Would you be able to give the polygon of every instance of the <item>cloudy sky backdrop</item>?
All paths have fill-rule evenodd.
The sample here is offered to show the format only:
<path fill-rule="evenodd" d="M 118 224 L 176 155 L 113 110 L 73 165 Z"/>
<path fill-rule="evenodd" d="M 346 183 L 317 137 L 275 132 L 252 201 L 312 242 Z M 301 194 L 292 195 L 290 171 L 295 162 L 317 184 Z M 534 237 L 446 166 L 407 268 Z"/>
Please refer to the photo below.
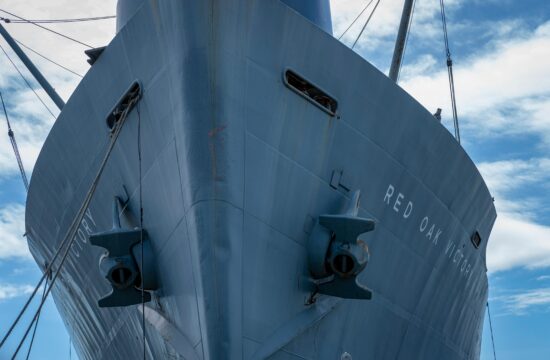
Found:
<path fill-rule="evenodd" d="M 493 325 L 498 359 L 549 359 L 550 353 L 550 190 L 550 2 L 546 0 L 447 0 L 446 5 L 451 52 L 453 56 L 458 107 L 463 145 L 479 167 L 494 197 L 499 216 L 492 234 L 487 252 Z M 24 209 L 25 195 L 2 116 L 0 123 L 0 330 L 2 335 L 41 275 L 29 254 L 24 236 Z M 443 39 L 438 0 L 417 0 L 400 80 L 401 85 L 430 110 L 443 109 L 443 124 L 453 133 Z M 7 104 L 11 122 L 29 175 L 45 138 L 59 112 L 2 39 L 0 43 L 48 107 L 49 112 L 25 85 L 4 54 L 0 49 L 0 89 Z M 379 8 L 354 49 L 385 73 L 389 67 L 403 0 L 381 0 Z M 31 19 L 52 19 L 114 15 L 116 0 L 23 0 L 1 0 L 0 9 Z M 89 67 L 83 52 L 87 48 L 27 24 L 3 24 L 17 40 L 83 76 Z M 32 359 L 63 359 L 69 357 L 69 338 L 51 300 L 42 315 Z M 116 32 L 114 19 L 86 23 L 45 25 L 94 46 L 107 45 Z M 81 79 L 27 50 L 29 56 L 66 101 Z M 366 5 L 369 0 L 331 0 L 335 35 L 339 36 Z M 345 44 L 352 45 L 374 3 L 342 39 Z M 492 359 L 492 348 L 486 320 L 481 359 Z M 1 349 L 0 358 L 11 352 Z M 14 18 L 1 12 L 0 17 Z"/>

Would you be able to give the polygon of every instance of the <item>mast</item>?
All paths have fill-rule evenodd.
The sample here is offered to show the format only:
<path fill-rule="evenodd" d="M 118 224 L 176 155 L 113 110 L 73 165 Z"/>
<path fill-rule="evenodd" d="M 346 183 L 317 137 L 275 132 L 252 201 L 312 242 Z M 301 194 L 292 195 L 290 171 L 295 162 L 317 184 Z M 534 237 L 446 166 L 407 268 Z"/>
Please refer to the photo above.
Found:
<path fill-rule="evenodd" d="M 398 78 L 399 72 L 408 31 L 409 27 L 414 0 L 405 0 L 400 24 L 396 41 L 391 65 L 389 74 L 389 78 L 396 82 Z"/>
<path fill-rule="evenodd" d="M 21 60 L 52 100 L 59 109 L 60 111 L 64 107 L 65 103 L 55 90 L 35 66 L 3 26 L 0 23 L 0 33 L 8 44 Z"/>

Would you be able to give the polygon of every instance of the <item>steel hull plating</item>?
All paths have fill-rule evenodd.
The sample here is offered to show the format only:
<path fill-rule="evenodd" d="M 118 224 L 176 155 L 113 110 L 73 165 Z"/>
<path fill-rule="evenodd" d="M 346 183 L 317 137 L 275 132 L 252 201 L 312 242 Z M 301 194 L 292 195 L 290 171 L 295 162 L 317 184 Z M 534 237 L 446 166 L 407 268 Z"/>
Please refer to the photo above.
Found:
<path fill-rule="evenodd" d="M 118 33 L 71 97 L 48 137 L 34 170 L 27 204 L 26 223 L 30 249 L 40 267 L 51 257 L 87 192 L 110 136 L 105 119 L 127 87 L 136 79 L 144 86 L 143 98 L 129 116 L 52 294 L 82 359 L 130 359 L 142 357 L 141 315 L 137 307 L 99 308 L 96 301 L 111 289 L 97 268 L 102 249 L 89 245 L 87 235 L 110 229 L 113 195 L 130 199 L 121 216 L 125 227 L 136 227 L 139 211 L 137 125 L 141 121 L 144 224 L 153 245 L 161 286 L 148 305 L 170 323 L 183 341 L 175 345 L 155 324 L 147 323 L 146 346 L 148 358 L 183 358 L 184 353 L 203 359 L 303 359 L 338 359 L 345 351 L 356 359 L 478 359 L 487 289 L 485 254 L 487 240 L 496 215 L 489 192 L 472 162 L 448 132 L 418 103 L 367 62 L 277 0 L 185 1 L 146 2 Z M 321 295 L 314 305 L 305 305 L 312 289 L 305 246 L 315 220 L 320 214 L 337 213 L 349 203 L 350 190 L 362 190 L 360 216 L 377 219 L 376 230 L 363 236 L 372 257 L 359 280 L 373 290 L 373 300 L 347 300 Z M 289 68 L 310 80 L 338 100 L 338 117 L 333 117 L 289 89 L 283 82 L 284 71 Z M 477 250 L 469 239 L 478 230 L 483 242 Z"/>

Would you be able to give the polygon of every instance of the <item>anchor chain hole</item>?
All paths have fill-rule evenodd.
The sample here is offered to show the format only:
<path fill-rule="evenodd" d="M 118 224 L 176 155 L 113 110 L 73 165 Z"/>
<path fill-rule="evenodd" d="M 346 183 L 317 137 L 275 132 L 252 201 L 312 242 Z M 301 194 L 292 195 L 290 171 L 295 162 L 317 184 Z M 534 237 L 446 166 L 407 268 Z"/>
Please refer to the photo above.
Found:
<path fill-rule="evenodd" d="M 119 286 L 123 286 L 127 283 L 130 278 L 132 274 L 131 270 L 125 267 L 121 267 L 116 269 L 112 272 L 111 276 L 113 283 Z"/>
<path fill-rule="evenodd" d="M 352 257 L 348 255 L 344 254 L 339 254 L 334 257 L 334 258 L 332 262 L 334 271 L 340 274 L 340 275 L 347 276 L 352 275 L 354 267 L 354 261 Z"/>

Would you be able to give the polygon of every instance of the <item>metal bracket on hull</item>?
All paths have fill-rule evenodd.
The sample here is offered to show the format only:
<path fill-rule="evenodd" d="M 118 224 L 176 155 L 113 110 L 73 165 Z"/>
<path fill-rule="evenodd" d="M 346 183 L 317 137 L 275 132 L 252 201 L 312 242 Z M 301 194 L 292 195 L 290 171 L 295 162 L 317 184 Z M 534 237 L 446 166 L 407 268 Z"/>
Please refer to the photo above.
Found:
<path fill-rule="evenodd" d="M 154 261 L 152 249 L 146 233 L 143 229 L 121 229 L 118 215 L 120 198 L 115 197 L 113 209 L 113 228 L 108 231 L 90 235 L 90 241 L 92 245 L 105 248 L 108 252 L 101 257 L 99 263 L 100 271 L 110 283 L 112 287 L 112 291 L 97 302 L 100 307 L 112 307 L 132 305 L 151 301 L 151 296 L 147 291 L 142 294 L 141 287 L 145 290 L 155 290 L 158 286 L 156 280 Z"/>
<path fill-rule="evenodd" d="M 370 290 L 357 282 L 357 277 L 366 266 L 369 258 L 368 248 L 364 242 L 358 239 L 358 235 L 374 230 L 375 224 L 374 220 L 357 217 L 360 195 L 360 191 L 356 189 L 353 193 L 351 205 L 345 214 L 335 215 L 321 215 L 318 220 L 313 230 L 308 243 L 309 268 L 314 280 L 317 292 L 324 294 L 343 298 L 358 299 L 369 299 L 373 296 Z"/>
<path fill-rule="evenodd" d="M 106 46 L 102 46 L 104 47 L 100 47 L 89 49 L 84 51 L 88 58 L 87 62 L 91 65 L 93 65 L 99 58 L 103 52 L 106 48 Z"/>

